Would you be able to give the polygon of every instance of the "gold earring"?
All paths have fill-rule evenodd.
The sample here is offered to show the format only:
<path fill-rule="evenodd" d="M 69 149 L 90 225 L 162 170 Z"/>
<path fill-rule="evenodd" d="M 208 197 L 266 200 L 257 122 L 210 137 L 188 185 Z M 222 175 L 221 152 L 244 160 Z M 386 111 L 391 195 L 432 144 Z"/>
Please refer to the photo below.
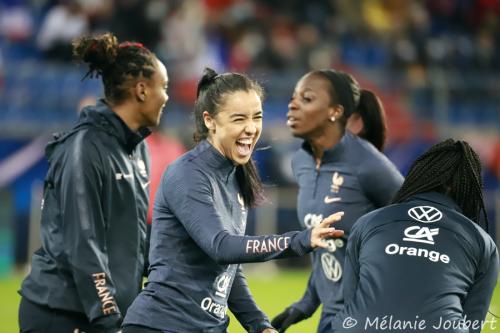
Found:
<path fill-rule="evenodd" d="M 336 119 L 335 116 L 332 116 L 332 118 L 331 116 L 329 120 L 332 122 L 335 122 Z"/>

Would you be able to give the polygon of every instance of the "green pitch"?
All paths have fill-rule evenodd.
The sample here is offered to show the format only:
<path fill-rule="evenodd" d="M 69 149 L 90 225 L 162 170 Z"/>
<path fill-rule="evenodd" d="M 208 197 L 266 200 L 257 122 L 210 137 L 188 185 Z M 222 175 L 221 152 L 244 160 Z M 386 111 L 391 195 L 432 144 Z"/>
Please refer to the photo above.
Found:
<path fill-rule="evenodd" d="M 291 271 L 289 272 L 282 272 L 269 276 L 264 272 L 259 272 L 259 274 L 248 274 L 248 281 L 255 298 L 261 309 L 267 313 L 271 318 L 300 297 L 304 290 L 308 277 L 308 273 L 304 271 Z M 17 292 L 22 278 L 18 275 L 13 277 L 0 279 L 0 331 L 3 333 L 18 333 L 17 314 L 19 299 Z M 315 333 L 317 324 L 319 320 L 319 311 L 317 311 L 313 317 L 299 324 L 292 326 L 286 333 Z M 500 287 L 497 286 L 490 308 L 490 311 L 496 314 L 500 314 Z M 230 333 L 243 333 L 245 331 L 234 318 L 231 318 Z M 482 332 L 491 332 L 500 331 L 500 319 L 497 319 L 497 330 L 492 330 L 487 328 Z"/>

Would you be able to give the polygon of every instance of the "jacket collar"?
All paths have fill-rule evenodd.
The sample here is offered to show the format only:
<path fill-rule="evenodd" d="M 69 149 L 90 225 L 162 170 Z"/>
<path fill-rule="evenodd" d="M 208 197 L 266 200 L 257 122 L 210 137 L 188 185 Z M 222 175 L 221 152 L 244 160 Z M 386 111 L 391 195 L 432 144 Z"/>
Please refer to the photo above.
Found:
<path fill-rule="evenodd" d="M 408 198 L 407 202 L 416 200 L 423 201 L 444 206 L 462 213 L 462 209 L 455 202 L 451 197 L 445 195 L 438 192 L 426 192 L 422 193 L 416 194 Z"/>
<path fill-rule="evenodd" d="M 346 130 L 340 141 L 332 147 L 324 150 L 322 158 L 322 164 L 326 162 L 332 162 L 339 159 L 339 157 L 344 150 L 349 141 L 352 140 L 352 136 L 355 135 Z M 302 149 L 306 151 L 314 160 L 314 156 L 310 145 L 309 142 L 305 141 L 302 144 Z"/>
<path fill-rule="evenodd" d="M 199 155 L 203 154 L 203 162 L 208 166 L 214 170 L 216 174 L 222 178 L 226 183 L 232 174 L 236 171 L 236 166 L 233 161 L 226 157 L 221 154 L 211 143 L 206 140 L 202 140 L 194 149 L 197 150 Z"/>
<path fill-rule="evenodd" d="M 133 132 L 117 114 L 111 110 L 104 100 L 100 98 L 95 106 L 88 107 L 83 110 L 80 116 L 79 125 L 90 123 L 96 125 L 111 134 L 115 136 L 128 153 L 131 153 L 139 143 L 145 139 L 151 132 L 147 127 L 143 127 L 136 132 Z"/>

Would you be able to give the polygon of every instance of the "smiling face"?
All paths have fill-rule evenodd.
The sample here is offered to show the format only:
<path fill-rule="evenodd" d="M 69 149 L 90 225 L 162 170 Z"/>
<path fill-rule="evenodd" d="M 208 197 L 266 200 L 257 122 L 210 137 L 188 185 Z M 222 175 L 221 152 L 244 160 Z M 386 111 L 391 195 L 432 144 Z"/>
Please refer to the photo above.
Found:
<path fill-rule="evenodd" d="M 331 95 L 330 97 L 331 84 L 328 80 L 318 75 L 310 74 L 305 74 L 296 85 L 293 95 L 288 106 L 287 121 L 287 125 L 291 131 L 293 136 L 302 138 L 307 140 L 316 137 L 321 136 L 332 123 L 329 119 L 333 116 L 337 117 L 341 116 L 342 112 L 341 108 L 332 106 Z"/>
<path fill-rule="evenodd" d="M 142 121 L 142 126 L 151 127 L 155 127 L 159 125 L 160 121 L 165 105 L 169 98 L 167 94 L 167 89 L 169 80 L 166 69 L 162 62 L 156 59 L 156 70 L 149 80 L 145 80 L 146 90 L 147 93 L 141 107 Z"/>
<path fill-rule="evenodd" d="M 261 98 L 254 90 L 244 91 L 240 91 L 242 90 L 229 93 L 223 98 L 217 114 L 213 117 L 206 111 L 203 112 L 203 118 L 206 126 L 209 130 L 208 139 L 217 150 L 223 155 L 239 165 L 246 164 L 250 159 L 255 146 L 260 136 L 262 128 L 262 121 L 263 115 Z"/>

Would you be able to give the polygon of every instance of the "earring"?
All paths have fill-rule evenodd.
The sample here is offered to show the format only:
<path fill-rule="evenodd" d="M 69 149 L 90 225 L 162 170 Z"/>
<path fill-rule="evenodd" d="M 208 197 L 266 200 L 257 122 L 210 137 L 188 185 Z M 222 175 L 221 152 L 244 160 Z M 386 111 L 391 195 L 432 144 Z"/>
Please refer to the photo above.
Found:
<path fill-rule="evenodd" d="M 333 122 L 335 122 L 336 118 L 335 120 L 335 116 L 331 116 L 333 117 L 330 117 L 330 121 Z"/>

